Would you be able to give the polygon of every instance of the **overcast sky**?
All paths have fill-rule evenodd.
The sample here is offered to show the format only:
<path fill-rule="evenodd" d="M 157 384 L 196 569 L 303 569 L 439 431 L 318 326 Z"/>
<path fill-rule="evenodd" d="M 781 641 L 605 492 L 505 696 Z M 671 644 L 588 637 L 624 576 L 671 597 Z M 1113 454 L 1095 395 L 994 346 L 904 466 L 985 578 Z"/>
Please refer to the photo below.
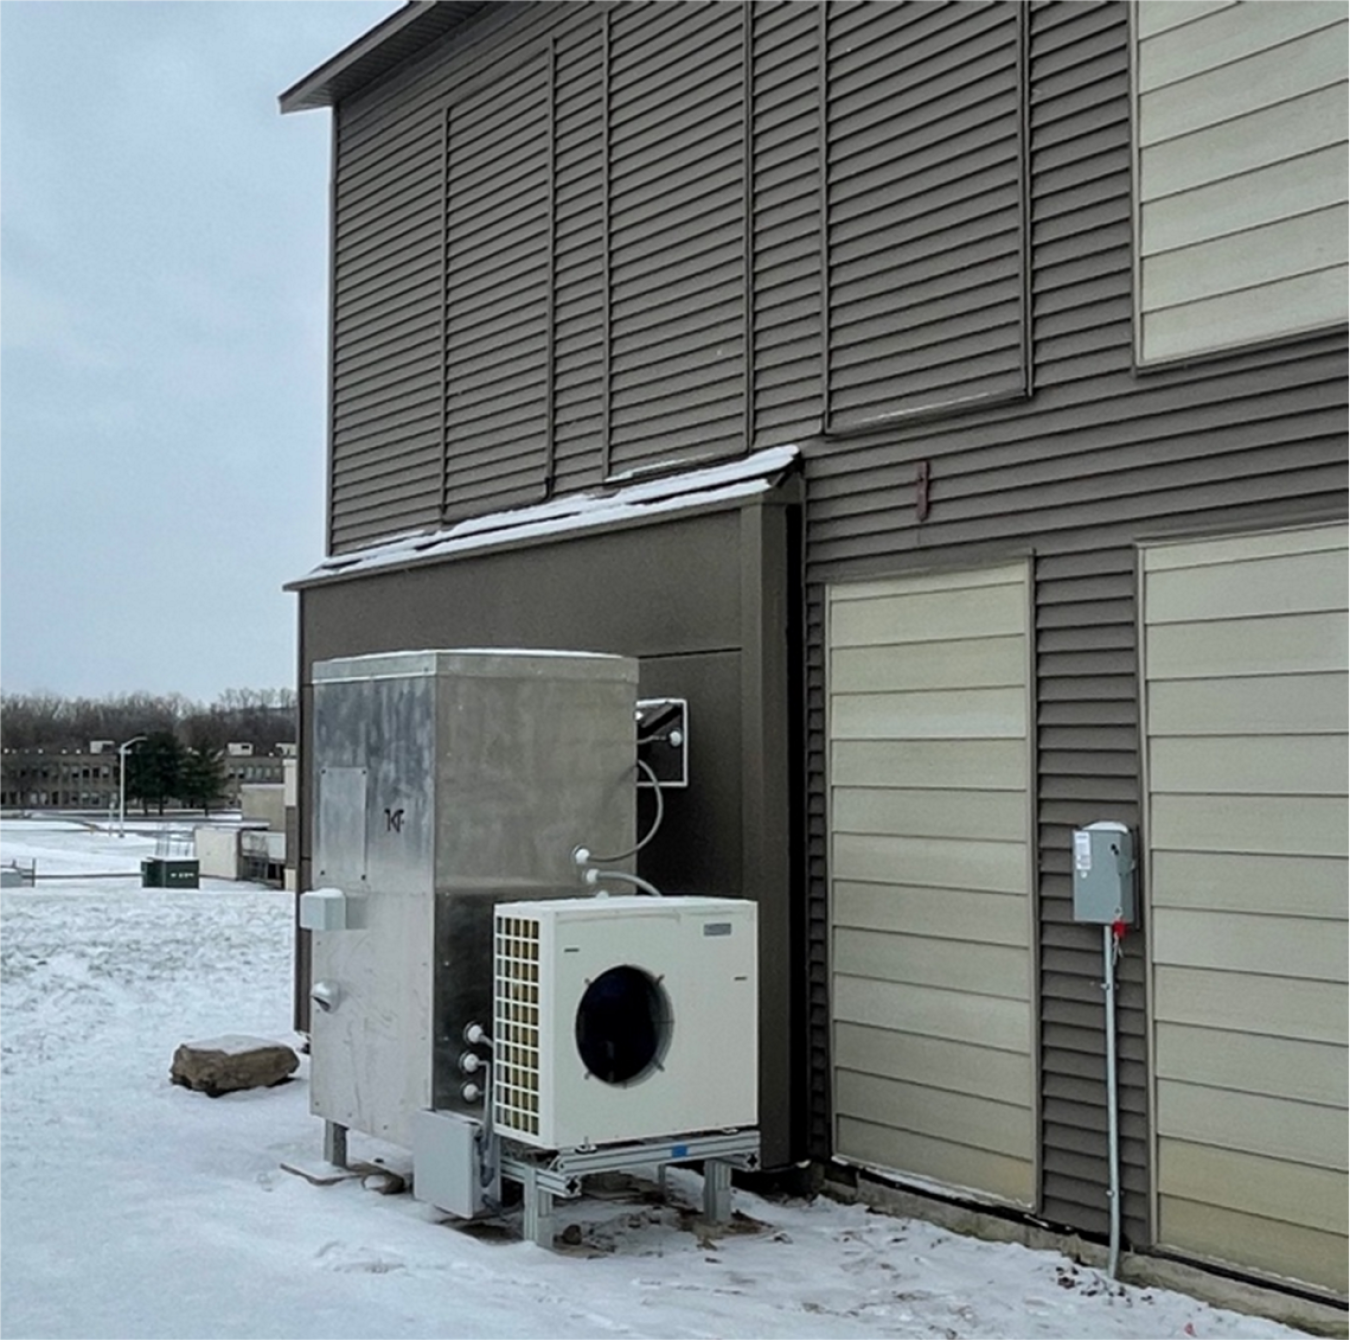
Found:
<path fill-rule="evenodd" d="M 0 681 L 6 692 L 38 690 L 98 696 L 145 689 L 210 700 L 226 688 L 294 684 L 296 599 L 280 588 L 315 565 L 323 548 L 329 112 L 279 115 L 276 96 L 398 7 L 394 0 L 4 0 L 0 12 Z"/>

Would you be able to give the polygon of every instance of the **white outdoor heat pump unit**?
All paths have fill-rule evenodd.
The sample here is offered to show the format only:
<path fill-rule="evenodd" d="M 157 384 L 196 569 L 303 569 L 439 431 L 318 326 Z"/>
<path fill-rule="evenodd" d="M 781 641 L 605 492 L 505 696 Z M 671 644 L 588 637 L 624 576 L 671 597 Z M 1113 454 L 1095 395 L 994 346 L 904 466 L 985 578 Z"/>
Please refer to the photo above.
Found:
<path fill-rule="evenodd" d="M 494 911 L 492 1119 L 497 1134 L 540 1149 L 563 1150 L 680 1134 L 753 1127 L 757 1119 L 757 989 L 756 908 L 752 902 L 723 898 L 622 896 L 540 900 L 499 904 Z"/>

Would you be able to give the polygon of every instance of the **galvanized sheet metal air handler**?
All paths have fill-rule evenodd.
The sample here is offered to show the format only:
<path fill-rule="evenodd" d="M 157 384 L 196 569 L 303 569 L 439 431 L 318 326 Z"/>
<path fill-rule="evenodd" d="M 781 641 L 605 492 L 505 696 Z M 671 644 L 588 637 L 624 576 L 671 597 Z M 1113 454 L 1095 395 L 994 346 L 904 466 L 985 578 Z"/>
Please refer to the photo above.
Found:
<path fill-rule="evenodd" d="M 301 896 L 301 924 L 313 933 L 311 1110 L 324 1119 L 326 1158 L 345 1165 L 347 1130 L 363 1132 L 412 1150 L 414 1194 L 457 1216 L 471 1217 L 499 1210 L 503 1178 L 524 1186 L 524 1233 L 551 1244 L 553 1198 L 580 1195 L 586 1173 L 705 1160 L 705 1211 L 711 1220 L 729 1216 L 730 1168 L 758 1165 L 756 905 L 745 900 L 662 896 L 643 881 L 595 866 L 588 853 L 634 854 L 635 802 L 638 764 L 637 662 L 589 653 L 469 649 L 381 654 L 327 661 L 314 666 L 315 889 Z M 650 894 L 608 896 L 625 882 Z M 687 714 L 679 717 L 678 747 L 687 747 Z"/>

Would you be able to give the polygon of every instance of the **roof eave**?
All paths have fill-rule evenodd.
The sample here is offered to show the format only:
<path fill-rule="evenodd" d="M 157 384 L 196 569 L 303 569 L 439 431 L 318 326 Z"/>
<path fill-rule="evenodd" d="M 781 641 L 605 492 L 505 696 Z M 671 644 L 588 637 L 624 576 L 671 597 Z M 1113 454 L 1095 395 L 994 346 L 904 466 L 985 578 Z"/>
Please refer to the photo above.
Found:
<path fill-rule="evenodd" d="M 318 107 L 330 107 L 344 97 L 382 75 L 390 65 L 389 44 L 434 9 L 441 0 L 407 0 L 403 8 L 385 19 L 289 88 L 278 99 L 282 112 L 305 112 Z"/>

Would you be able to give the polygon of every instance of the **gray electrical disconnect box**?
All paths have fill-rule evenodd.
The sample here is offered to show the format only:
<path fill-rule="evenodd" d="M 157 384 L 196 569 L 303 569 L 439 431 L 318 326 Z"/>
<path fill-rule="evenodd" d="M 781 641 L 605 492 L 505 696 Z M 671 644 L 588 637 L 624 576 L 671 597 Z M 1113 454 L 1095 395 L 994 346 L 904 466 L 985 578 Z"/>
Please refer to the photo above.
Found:
<path fill-rule="evenodd" d="M 500 1159 L 484 1148 L 484 1142 L 497 1139 L 488 1136 L 482 1123 L 472 1118 L 449 1112 L 422 1110 L 413 1113 L 411 1130 L 414 1171 L 413 1196 L 461 1218 L 473 1218 L 491 1206 L 501 1204 Z M 483 1169 L 490 1169 L 490 1178 L 483 1178 Z"/>
<path fill-rule="evenodd" d="M 1113 821 L 1100 821 L 1073 832 L 1073 915 L 1075 921 L 1106 925 L 1118 922 L 1133 924 L 1137 918 L 1134 840 L 1132 832 L 1123 824 Z"/>

